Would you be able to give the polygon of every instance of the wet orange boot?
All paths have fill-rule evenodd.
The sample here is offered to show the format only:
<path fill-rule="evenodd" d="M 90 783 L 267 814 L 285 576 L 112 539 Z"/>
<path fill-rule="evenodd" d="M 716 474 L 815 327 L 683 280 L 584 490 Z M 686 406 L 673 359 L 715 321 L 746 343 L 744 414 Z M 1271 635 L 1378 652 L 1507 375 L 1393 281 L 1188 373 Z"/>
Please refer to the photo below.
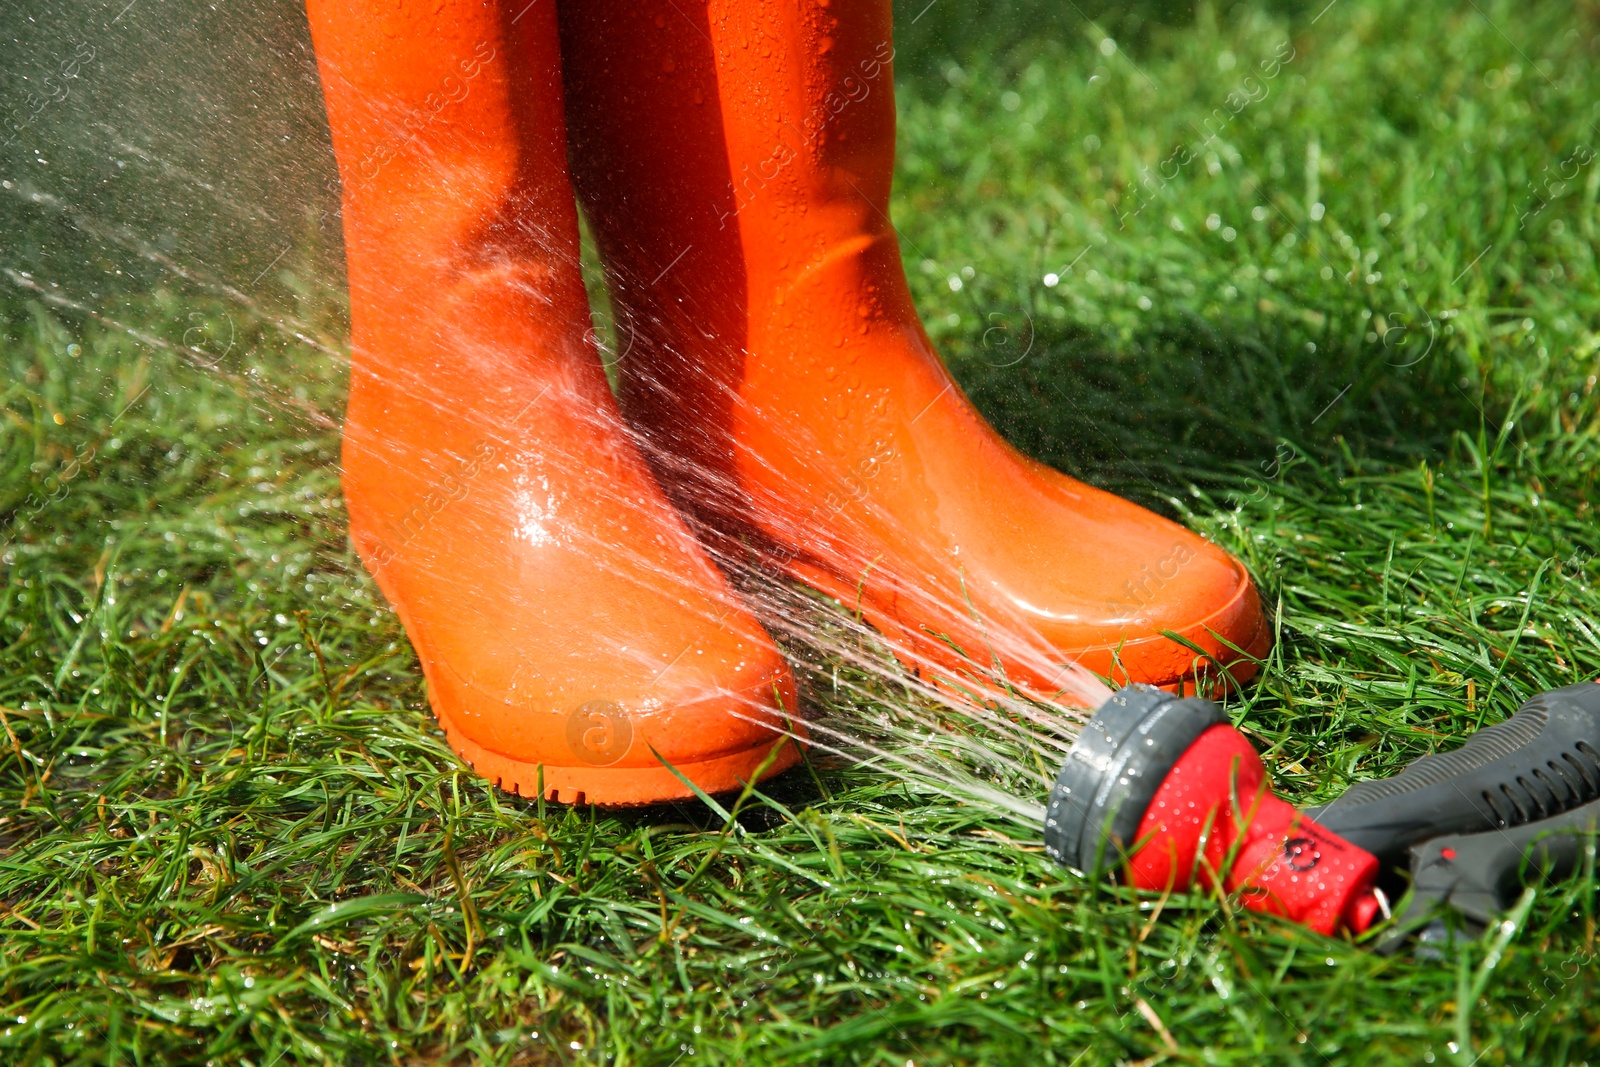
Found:
<path fill-rule="evenodd" d="M 1010 680 L 1047 693 L 1060 687 L 1068 660 L 1121 679 L 1169 685 L 1220 663 L 1242 678 L 1269 642 L 1257 595 L 1244 568 L 1223 551 L 1166 519 L 1033 462 L 1008 445 L 978 414 L 934 353 L 911 303 L 888 207 L 895 138 L 889 2 L 882 0 L 567 0 L 560 12 L 574 181 L 598 239 L 621 322 L 623 412 L 648 440 L 647 454 L 672 496 L 707 528 L 758 549 L 757 569 L 782 570 L 860 609 L 911 666 L 939 678 L 1002 667 Z M 1207 653 L 1203 657 L 1161 633 L 1172 630 Z"/>
<path fill-rule="evenodd" d="M 629 804 L 693 795 L 662 760 L 709 792 L 736 787 L 764 764 L 773 772 L 797 759 L 795 745 L 767 726 L 795 708 L 792 677 L 770 640 L 705 555 L 642 461 L 585 336 L 589 316 L 579 273 L 577 217 L 567 171 L 554 6 L 440 0 L 424 5 L 310 0 L 309 12 L 341 178 L 353 330 L 351 383 L 343 452 L 343 480 L 353 542 L 405 625 L 425 671 L 432 706 L 458 754 L 505 789 L 577 803 Z"/>

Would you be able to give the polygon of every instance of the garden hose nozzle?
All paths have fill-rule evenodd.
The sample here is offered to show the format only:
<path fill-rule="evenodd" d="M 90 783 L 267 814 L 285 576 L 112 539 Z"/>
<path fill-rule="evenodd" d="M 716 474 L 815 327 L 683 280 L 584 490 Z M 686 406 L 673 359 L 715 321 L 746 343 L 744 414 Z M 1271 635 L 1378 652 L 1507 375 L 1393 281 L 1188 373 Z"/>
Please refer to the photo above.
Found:
<path fill-rule="evenodd" d="M 1600 684 L 1584 682 L 1534 695 L 1509 719 L 1477 731 L 1458 749 L 1421 757 L 1392 777 L 1359 782 L 1329 804 L 1307 810 L 1320 824 L 1389 863 L 1403 863 L 1410 847 L 1445 834 L 1470 834 L 1521 826 L 1569 811 L 1600 797 Z"/>
<path fill-rule="evenodd" d="M 1044 825 L 1047 852 L 1060 863 L 1087 872 L 1120 868 L 1133 887 L 1154 891 L 1189 889 L 1197 883 L 1237 894 L 1247 908 L 1291 919 L 1326 935 L 1338 930 L 1365 931 L 1386 908 L 1375 884 L 1380 864 L 1375 856 L 1329 831 L 1273 794 L 1264 767 L 1250 743 L 1229 723 L 1216 703 L 1198 698 L 1180 698 L 1151 687 L 1135 686 L 1115 692 L 1096 712 L 1070 751 L 1051 792 Z"/>

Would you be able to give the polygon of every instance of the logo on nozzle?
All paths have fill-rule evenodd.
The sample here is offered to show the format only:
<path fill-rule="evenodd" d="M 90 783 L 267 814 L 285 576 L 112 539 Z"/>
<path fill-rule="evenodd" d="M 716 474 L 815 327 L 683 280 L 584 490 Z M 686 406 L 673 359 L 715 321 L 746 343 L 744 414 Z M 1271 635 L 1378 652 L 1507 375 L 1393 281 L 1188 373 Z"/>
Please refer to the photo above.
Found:
<path fill-rule="evenodd" d="M 1285 840 L 1283 848 L 1284 862 L 1293 869 L 1302 872 L 1315 868 L 1321 860 L 1321 854 L 1311 837 L 1299 836 Z"/>
<path fill-rule="evenodd" d="M 630 748 L 633 738 L 633 729 L 630 716 L 620 705 L 608 700 L 594 700 L 582 704 L 568 715 L 566 732 L 570 750 L 579 760 L 596 767 L 608 766 L 620 760 Z"/>

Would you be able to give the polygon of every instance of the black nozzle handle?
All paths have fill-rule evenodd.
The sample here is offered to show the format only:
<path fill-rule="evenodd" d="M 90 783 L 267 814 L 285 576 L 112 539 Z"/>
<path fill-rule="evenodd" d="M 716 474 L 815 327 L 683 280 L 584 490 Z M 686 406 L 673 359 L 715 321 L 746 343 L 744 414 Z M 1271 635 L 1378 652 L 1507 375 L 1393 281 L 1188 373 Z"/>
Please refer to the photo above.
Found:
<path fill-rule="evenodd" d="M 1511 718 L 1480 730 L 1454 751 L 1423 756 L 1393 777 L 1360 782 L 1330 803 L 1306 813 L 1325 828 L 1390 863 L 1398 863 L 1411 846 L 1447 834 L 1469 834 L 1521 826 L 1567 812 L 1600 797 L 1600 684 L 1587 682 L 1539 694 L 1528 701 Z"/>
<path fill-rule="evenodd" d="M 1554 882 L 1576 871 L 1589 844 L 1600 831 L 1600 801 L 1594 801 L 1561 814 L 1516 827 L 1473 834 L 1445 835 L 1410 848 L 1412 892 L 1409 906 L 1378 947 L 1391 952 L 1406 935 L 1431 918 L 1436 909 L 1443 905 L 1457 911 L 1475 930 L 1487 927 L 1515 902 L 1523 887 L 1535 878 Z"/>

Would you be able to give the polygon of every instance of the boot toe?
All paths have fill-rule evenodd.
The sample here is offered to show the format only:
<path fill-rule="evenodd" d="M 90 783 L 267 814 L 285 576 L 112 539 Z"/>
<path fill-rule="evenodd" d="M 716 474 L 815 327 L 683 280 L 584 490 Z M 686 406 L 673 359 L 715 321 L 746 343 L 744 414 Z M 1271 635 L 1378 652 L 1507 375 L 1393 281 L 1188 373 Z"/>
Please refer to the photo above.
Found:
<path fill-rule="evenodd" d="M 1224 551 L 1190 533 L 1192 556 L 1169 576 L 1133 585 L 1131 596 L 1115 598 L 1094 640 L 1084 641 L 1082 632 L 1077 635 L 1079 647 L 1070 647 L 1071 636 L 1063 634 L 1057 644 L 1082 665 L 1119 682 L 1174 686 L 1189 678 L 1217 677 L 1225 671 L 1239 682 L 1254 675 L 1257 660 L 1270 648 L 1270 635 L 1255 586 L 1245 568 Z"/>

